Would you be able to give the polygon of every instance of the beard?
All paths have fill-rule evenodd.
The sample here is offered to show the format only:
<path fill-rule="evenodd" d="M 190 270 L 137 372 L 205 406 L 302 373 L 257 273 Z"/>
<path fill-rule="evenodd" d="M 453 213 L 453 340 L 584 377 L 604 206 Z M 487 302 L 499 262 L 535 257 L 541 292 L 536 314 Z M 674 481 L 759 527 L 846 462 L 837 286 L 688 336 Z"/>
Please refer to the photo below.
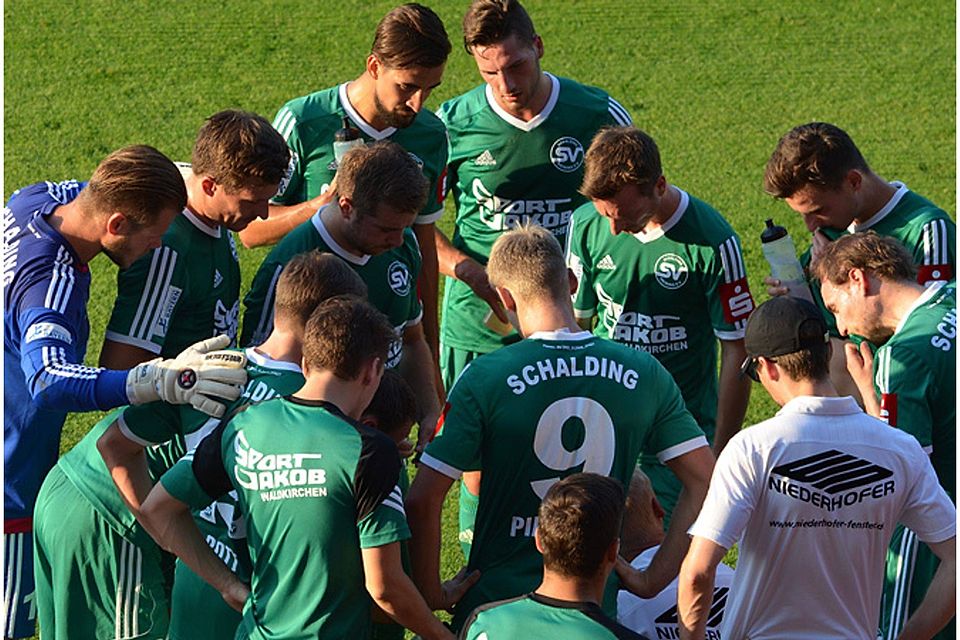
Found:
<path fill-rule="evenodd" d="M 375 93 L 374 96 L 374 103 L 377 119 L 387 124 L 387 126 L 399 129 L 407 128 L 412 125 L 418 113 L 403 105 L 398 105 L 394 110 L 388 110 Z"/>

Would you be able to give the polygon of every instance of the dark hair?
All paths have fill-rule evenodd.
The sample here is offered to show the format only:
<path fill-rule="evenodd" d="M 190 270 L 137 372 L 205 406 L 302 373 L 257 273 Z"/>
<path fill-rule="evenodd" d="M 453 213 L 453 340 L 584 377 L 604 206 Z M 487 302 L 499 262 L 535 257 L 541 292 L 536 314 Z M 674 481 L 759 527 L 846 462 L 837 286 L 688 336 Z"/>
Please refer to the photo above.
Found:
<path fill-rule="evenodd" d="M 195 174 L 212 176 L 214 180 L 230 191 L 235 192 L 246 187 L 279 184 L 289 164 L 290 151 L 283 138 L 268 121 L 256 114 L 237 110 L 225 110 L 212 115 L 199 130 L 192 152 L 192 169 Z"/>
<path fill-rule="evenodd" d="M 829 366 L 832 350 L 830 342 L 826 341 L 813 347 L 801 349 L 791 353 L 777 356 L 775 360 L 777 365 L 791 378 L 798 381 L 805 380 L 822 380 L 828 378 L 830 374 Z M 811 322 L 800 327 L 800 338 L 811 338 L 822 337 L 821 327 Z M 808 325 L 815 328 L 814 335 L 804 335 L 804 330 Z"/>
<path fill-rule="evenodd" d="M 399 435 L 406 437 L 412 424 L 416 422 L 419 414 L 416 396 L 409 385 L 400 374 L 393 370 L 385 370 L 377 390 L 370 403 L 363 413 L 364 416 L 372 416 L 375 420 L 377 429 L 392 437 Z"/>
<path fill-rule="evenodd" d="M 848 134 L 834 125 L 819 121 L 795 127 L 781 138 L 766 166 L 764 178 L 764 191 L 777 198 L 788 198 L 808 184 L 831 189 L 839 188 L 846 175 L 853 169 L 870 171 L 866 161 Z"/>
<path fill-rule="evenodd" d="M 655 185 L 662 174 L 661 160 L 656 142 L 646 133 L 632 126 L 605 127 L 596 134 L 585 156 L 585 172 L 580 192 L 588 198 L 604 200 L 611 199 L 624 187 L 631 184 L 637 185 L 644 195 L 651 195 Z"/>
<path fill-rule="evenodd" d="M 545 568 L 567 577 L 586 578 L 595 576 L 600 569 L 605 555 L 613 542 L 619 538 L 625 502 L 625 494 L 622 485 L 615 479 L 592 473 L 577 473 L 561 480 L 551 487 L 540 505 L 538 532 Z"/>
<path fill-rule="evenodd" d="M 367 286 L 358 274 L 342 259 L 334 255 L 314 250 L 295 255 L 285 266 L 277 282 L 274 303 L 274 318 L 288 318 L 297 324 L 301 333 L 314 310 L 325 300 L 340 295 L 352 295 L 365 299 L 367 295 Z"/>
<path fill-rule="evenodd" d="M 303 360 L 313 369 L 321 369 L 332 372 L 339 378 L 346 380 L 355 380 L 372 360 L 378 358 L 385 364 L 390 345 L 398 339 L 397 333 L 383 314 L 365 301 L 353 296 L 338 296 L 325 301 L 314 311 L 306 325 L 303 346 Z"/>
<path fill-rule="evenodd" d="M 371 50 L 378 60 L 388 68 L 403 69 L 414 67 L 435 68 L 445 63 L 452 47 L 441 19 L 430 9 L 417 3 L 408 3 L 395 8 L 385 15 L 378 24 Z"/>
<path fill-rule="evenodd" d="M 828 281 L 835 285 L 842 285 L 848 281 L 850 271 L 855 268 L 871 273 L 882 279 L 890 281 L 916 281 L 917 269 L 912 257 L 898 240 L 890 237 L 880 236 L 871 230 L 843 236 L 826 245 L 819 253 L 811 265 L 811 273 L 821 281 Z"/>
<path fill-rule="evenodd" d="M 463 21 L 464 46 L 467 53 L 472 53 L 473 47 L 495 45 L 504 41 L 512 35 L 517 37 L 519 41 L 527 45 L 533 45 L 536 35 L 532 21 L 525 9 L 517 0 L 474 0 L 465 15 Z"/>
<path fill-rule="evenodd" d="M 158 222 L 161 214 L 172 209 L 180 212 L 187 204 L 187 191 L 182 175 L 174 163 L 157 149 L 146 145 L 133 145 L 116 150 L 100 162 L 81 195 L 92 212 L 110 214 L 119 210 L 136 228 L 150 226 Z"/>
<path fill-rule="evenodd" d="M 423 207 L 426 201 L 429 184 L 420 167 L 410 154 L 395 142 L 382 141 L 377 143 L 353 148 L 342 159 L 337 171 L 337 189 L 340 194 L 351 199 L 355 210 L 361 215 L 374 215 L 381 204 L 386 204 L 399 213 L 416 213 Z"/>

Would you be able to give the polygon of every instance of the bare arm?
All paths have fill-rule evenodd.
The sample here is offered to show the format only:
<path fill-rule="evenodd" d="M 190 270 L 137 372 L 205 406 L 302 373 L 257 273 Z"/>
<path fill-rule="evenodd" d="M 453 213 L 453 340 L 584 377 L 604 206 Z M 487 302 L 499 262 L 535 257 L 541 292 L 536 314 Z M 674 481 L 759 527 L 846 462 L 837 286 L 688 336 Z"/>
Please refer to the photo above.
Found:
<path fill-rule="evenodd" d="M 955 614 L 956 608 L 956 577 L 955 536 L 941 543 L 928 543 L 928 545 L 941 562 L 933 578 L 921 603 L 907 621 L 898 640 L 909 640 L 930 638 L 944 627 Z"/>
<path fill-rule="evenodd" d="M 268 217 L 263 220 L 257 219 L 250 223 L 246 228 L 239 232 L 240 239 L 244 246 L 248 248 L 273 245 L 280 241 L 286 234 L 308 219 L 320 208 L 331 201 L 335 187 L 331 185 L 325 192 L 311 199 L 301 203 L 292 205 L 269 205 Z"/>
<path fill-rule="evenodd" d="M 109 369 L 121 370 L 130 369 L 141 363 L 158 357 L 158 355 L 140 347 L 111 340 L 105 338 L 99 358 L 99 366 Z"/>
<path fill-rule="evenodd" d="M 418 421 L 420 425 L 418 432 L 418 448 L 422 449 L 432 435 L 440 414 L 440 406 L 435 384 L 437 377 L 437 364 L 431 354 L 426 342 L 422 323 L 405 327 L 403 338 L 403 355 L 399 370 L 416 395 L 421 411 Z"/>
<path fill-rule="evenodd" d="M 873 370 L 874 356 L 868 343 L 864 341 L 858 346 L 849 342 L 844 342 L 842 354 L 845 358 L 846 370 L 859 393 L 865 411 L 872 416 L 880 418 L 881 407 L 874 388 L 873 379 Z"/>
<path fill-rule="evenodd" d="M 421 595 L 403 570 L 400 558 L 400 544 L 395 542 L 384 546 L 361 549 L 366 589 L 376 604 L 404 627 L 425 638 L 453 639 L 454 635 L 434 616 Z"/>
<path fill-rule="evenodd" d="M 721 340 L 720 366 L 716 424 L 713 449 L 717 457 L 728 441 L 740 431 L 749 401 L 751 382 L 749 378 L 740 377 L 739 369 L 746 356 L 743 338 L 738 340 Z"/>
<path fill-rule="evenodd" d="M 158 484 L 144 501 L 140 516 L 141 523 L 162 548 L 177 556 L 198 575 L 220 592 L 225 601 L 233 608 L 240 611 L 249 593 L 249 588 L 239 580 L 227 566 L 219 559 L 205 540 L 193 519 L 189 506 L 171 496 L 162 485 Z"/>
<path fill-rule="evenodd" d="M 447 237 L 437 227 L 436 232 L 436 243 L 439 272 L 450 277 L 460 280 L 469 286 L 475 294 L 486 302 L 501 321 L 505 323 L 509 322 L 506 313 L 498 296 L 488 280 L 485 267 L 452 245 Z"/>
<path fill-rule="evenodd" d="M 444 598 L 440 578 L 440 563 L 441 533 L 440 518 L 444 500 L 453 482 L 451 478 L 421 464 L 408 493 L 405 504 L 412 535 L 409 546 L 412 574 L 413 579 L 431 609 L 438 609 L 444 606 Z"/>
<path fill-rule="evenodd" d="M 139 518 L 141 507 L 151 490 L 153 485 L 149 475 L 146 456 L 142 445 L 129 439 L 121 432 L 118 422 L 114 421 L 97 441 L 97 447 L 123 500 L 132 513 Z"/>
<path fill-rule="evenodd" d="M 438 295 L 439 288 L 438 284 L 439 278 L 435 223 L 415 224 L 413 228 L 420 248 L 422 264 L 418 282 L 421 300 L 423 307 L 423 329 L 425 338 L 435 361 L 439 361 Z"/>
<path fill-rule="evenodd" d="M 679 576 L 677 597 L 680 637 L 684 640 L 700 640 L 705 637 L 706 627 L 712 603 L 716 570 L 727 550 L 709 539 L 694 536 L 682 565 Z"/>
<path fill-rule="evenodd" d="M 622 557 L 618 558 L 616 570 L 627 589 L 642 598 L 650 598 L 662 591 L 677 575 L 690 542 L 687 532 L 699 513 L 708 489 L 715 459 L 710 448 L 703 446 L 670 460 L 666 464 L 681 481 L 683 488 L 673 512 L 669 528 L 663 543 L 646 570 L 639 571 L 630 566 Z"/>

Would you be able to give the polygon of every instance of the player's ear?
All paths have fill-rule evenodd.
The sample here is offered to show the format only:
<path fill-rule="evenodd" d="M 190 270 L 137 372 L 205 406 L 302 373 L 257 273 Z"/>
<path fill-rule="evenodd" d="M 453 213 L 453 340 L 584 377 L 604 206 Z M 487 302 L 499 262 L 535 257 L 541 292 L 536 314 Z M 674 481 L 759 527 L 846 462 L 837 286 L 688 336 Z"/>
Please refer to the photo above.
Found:
<path fill-rule="evenodd" d="M 376 56 L 375 54 L 371 53 L 367 58 L 365 68 L 368 74 L 375 80 L 377 79 L 382 68 L 382 64 Z"/>
<path fill-rule="evenodd" d="M 576 294 L 578 287 L 578 280 L 576 275 L 571 268 L 567 268 L 567 274 L 569 283 L 570 291 L 570 295 L 572 296 Z"/>
<path fill-rule="evenodd" d="M 496 291 L 501 301 L 506 309 L 513 312 L 516 312 L 517 308 L 516 302 L 512 294 L 507 288 L 501 287 L 495 287 Z"/>
<path fill-rule="evenodd" d="M 862 186 L 863 180 L 863 175 L 860 170 L 856 169 L 849 170 L 844 178 L 845 183 L 851 187 L 854 192 L 858 192 Z"/>
<path fill-rule="evenodd" d="M 106 231 L 111 235 L 117 236 L 128 235 L 132 229 L 132 225 L 129 219 L 121 212 L 117 211 L 108 215 L 105 224 Z"/>
<path fill-rule="evenodd" d="M 211 197 L 215 194 L 217 183 L 212 176 L 204 176 L 201 180 L 201 188 L 203 192 L 206 196 Z"/>
<path fill-rule="evenodd" d="M 536 528 L 534 534 L 536 550 L 542 555 L 543 551 L 539 530 L 539 528 Z"/>
<path fill-rule="evenodd" d="M 345 219 L 349 219 L 353 216 L 352 204 L 352 200 L 350 197 L 339 194 L 337 194 L 337 202 L 342 214 Z"/>
<path fill-rule="evenodd" d="M 655 183 L 654 188 L 656 194 L 658 198 L 664 197 L 667 191 L 667 182 L 665 176 L 661 174 Z"/>
<path fill-rule="evenodd" d="M 538 60 L 542 58 L 544 54 L 544 47 L 542 39 L 539 35 L 534 35 L 533 43 L 533 47 L 537 54 L 537 58 Z"/>

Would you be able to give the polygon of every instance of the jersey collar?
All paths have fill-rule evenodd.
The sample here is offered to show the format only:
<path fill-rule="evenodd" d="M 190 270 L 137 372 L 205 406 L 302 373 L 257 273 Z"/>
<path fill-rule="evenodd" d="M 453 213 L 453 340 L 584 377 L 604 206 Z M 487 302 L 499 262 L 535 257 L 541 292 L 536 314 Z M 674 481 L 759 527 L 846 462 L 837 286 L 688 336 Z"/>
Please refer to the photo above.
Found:
<path fill-rule="evenodd" d="M 329 205 L 325 205 L 314 214 L 311 219 L 312 223 L 324 242 L 330 249 L 335 254 L 350 263 L 360 266 L 366 265 L 371 257 L 370 255 L 358 256 L 349 252 L 336 242 L 322 221 L 321 214 Z"/>
<path fill-rule="evenodd" d="M 562 328 L 554 331 L 538 331 L 527 337 L 530 339 L 556 341 L 577 341 L 587 339 L 593 337 L 593 334 L 587 331 L 579 331 L 573 332 L 566 328 Z"/>
<path fill-rule="evenodd" d="M 934 281 L 929 284 L 924 291 L 918 298 L 909 308 L 895 328 L 894 334 L 900 332 L 913 312 L 930 301 L 935 295 L 947 282 L 942 281 Z"/>
<path fill-rule="evenodd" d="M 642 243 L 646 244 L 654 241 L 662 237 L 671 229 L 679 223 L 687 208 L 689 203 L 689 196 L 684 190 L 674 186 L 680 194 L 680 200 L 677 207 L 664 224 L 649 232 L 641 231 L 632 235 Z"/>
<path fill-rule="evenodd" d="M 204 223 L 193 213 L 188 208 L 184 208 L 182 213 L 191 223 L 195 227 L 202 232 L 211 237 L 219 239 L 221 236 L 221 227 L 212 228 Z"/>
<path fill-rule="evenodd" d="M 245 349 L 245 354 L 248 360 L 256 365 L 272 369 L 278 369 L 292 372 L 301 373 L 301 368 L 296 364 L 291 362 L 274 359 L 267 355 L 257 351 L 252 347 Z"/>
<path fill-rule="evenodd" d="M 858 225 L 856 222 L 852 222 L 847 230 L 851 233 L 855 233 L 859 231 L 865 231 L 878 223 L 888 215 L 899 203 L 909 190 L 904 183 L 898 181 L 894 181 L 889 184 L 897 189 L 887 203 L 876 213 L 863 223 Z"/>
<path fill-rule="evenodd" d="M 501 107 L 496 101 L 491 86 L 487 85 L 485 91 L 486 98 L 489 106 L 499 117 L 507 123 L 523 131 L 528 132 L 536 128 L 548 118 L 557 103 L 560 89 L 560 85 L 558 79 L 551 74 L 544 72 L 551 82 L 551 93 L 547 102 L 541 112 L 528 122 L 520 119 L 510 114 Z"/>
<path fill-rule="evenodd" d="M 348 83 L 344 83 L 339 86 L 338 90 L 339 100 L 343 109 L 356 126 L 374 140 L 379 141 L 388 138 L 398 130 L 394 127 L 388 127 L 383 130 L 377 130 L 364 120 L 362 116 L 358 113 L 348 99 L 347 86 Z"/>

